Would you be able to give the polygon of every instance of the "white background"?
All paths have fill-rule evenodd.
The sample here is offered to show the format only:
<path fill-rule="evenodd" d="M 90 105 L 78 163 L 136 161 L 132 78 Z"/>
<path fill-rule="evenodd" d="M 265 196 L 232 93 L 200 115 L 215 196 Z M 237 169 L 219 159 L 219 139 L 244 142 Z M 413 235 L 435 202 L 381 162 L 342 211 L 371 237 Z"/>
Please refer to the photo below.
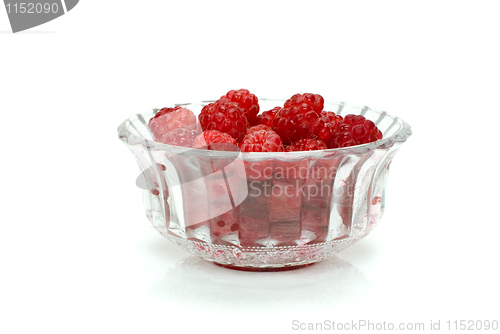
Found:
<path fill-rule="evenodd" d="M 446 329 L 446 320 L 500 320 L 499 227 L 498 143 L 500 126 L 499 3 L 495 1 L 345 1 L 227 2 L 82 0 L 71 12 L 49 23 L 12 35 L 5 10 L 0 7 L 0 85 L 1 137 L 0 333 L 87 333 L 92 332 L 175 333 L 185 328 L 193 332 L 294 333 L 292 322 L 359 321 L 405 323 L 441 321 L 441 330 Z M 116 128 L 127 117 L 154 107 L 218 97 L 230 89 L 248 88 L 260 97 L 286 98 L 298 92 L 321 93 L 327 101 L 343 101 L 389 111 L 411 124 L 414 133 L 395 158 L 390 172 L 386 212 L 379 226 L 368 237 L 331 259 L 301 270 L 279 273 L 249 273 L 227 270 L 198 260 L 159 235 L 147 222 L 135 180 L 140 170 L 124 145 L 117 139 Z"/>

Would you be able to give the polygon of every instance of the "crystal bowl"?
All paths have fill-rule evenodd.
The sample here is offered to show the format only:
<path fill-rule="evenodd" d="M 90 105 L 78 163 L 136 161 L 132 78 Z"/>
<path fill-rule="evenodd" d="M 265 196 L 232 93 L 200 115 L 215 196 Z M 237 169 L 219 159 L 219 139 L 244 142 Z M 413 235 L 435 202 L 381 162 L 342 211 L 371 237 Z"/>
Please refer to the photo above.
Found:
<path fill-rule="evenodd" d="M 371 143 L 343 148 L 299 152 L 251 153 L 205 150 L 174 146 L 154 141 L 148 127 L 148 121 L 158 110 L 135 115 L 124 121 L 118 128 L 119 137 L 132 152 L 142 171 L 136 183 L 141 187 L 146 214 L 154 228 L 161 234 L 188 251 L 204 259 L 229 268 L 247 270 L 284 270 L 298 268 L 315 263 L 347 247 L 368 234 L 378 223 L 384 211 L 389 167 L 397 151 L 411 134 L 410 126 L 400 118 L 365 107 L 352 106 L 341 103 L 325 103 L 324 109 L 341 115 L 360 114 L 373 121 L 383 134 L 383 139 Z M 268 110 L 278 105 L 283 105 L 284 100 L 258 99 L 262 110 Z M 199 103 L 179 104 L 199 114 L 203 106 L 214 101 L 204 101 Z"/>

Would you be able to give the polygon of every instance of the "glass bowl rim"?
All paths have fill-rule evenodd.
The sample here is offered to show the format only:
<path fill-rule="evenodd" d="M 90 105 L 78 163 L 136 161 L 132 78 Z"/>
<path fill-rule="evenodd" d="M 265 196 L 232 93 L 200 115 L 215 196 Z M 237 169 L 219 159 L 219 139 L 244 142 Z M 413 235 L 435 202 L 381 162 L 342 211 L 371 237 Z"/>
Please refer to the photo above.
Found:
<path fill-rule="evenodd" d="M 292 158 L 308 156 L 313 157 L 337 156 L 347 154 L 362 154 L 378 148 L 393 146 L 395 142 L 405 142 L 412 135 L 411 126 L 399 117 L 389 114 L 385 111 L 381 111 L 364 106 L 351 105 L 344 102 L 325 102 L 325 105 L 338 105 L 341 109 L 347 106 L 361 109 L 365 112 L 369 110 L 380 115 L 378 120 L 373 122 L 377 125 L 384 117 L 388 117 L 392 119 L 394 124 L 399 123 L 399 129 L 392 135 L 370 143 L 346 147 L 320 150 L 308 151 L 278 152 L 251 152 L 229 151 L 219 151 L 176 146 L 162 143 L 136 135 L 127 130 L 127 126 L 133 117 L 138 117 L 144 124 L 147 128 L 147 121 L 145 121 L 143 115 L 146 113 L 138 113 L 128 118 L 120 124 L 117 130 L 120 139 L 129 145 L 140 144 L 150 150 L 167 151 L 173 154 L 185 154 L 221 158 L 234 156 L 235 152 L 247 158 L 258 158 L 263 160 L 272 159 L 285 160 Z M 198 102 L 174 104 L 174 106 L 180 106 L 187 107 L 191 105 L 205 105 L 216 101 L 214 100 L 203 100 Z M 279 99 L 259 98 L 260 101 L 285 103 L 286 99 Z M 156 112 L 160 109 L 153 109 Z"/>

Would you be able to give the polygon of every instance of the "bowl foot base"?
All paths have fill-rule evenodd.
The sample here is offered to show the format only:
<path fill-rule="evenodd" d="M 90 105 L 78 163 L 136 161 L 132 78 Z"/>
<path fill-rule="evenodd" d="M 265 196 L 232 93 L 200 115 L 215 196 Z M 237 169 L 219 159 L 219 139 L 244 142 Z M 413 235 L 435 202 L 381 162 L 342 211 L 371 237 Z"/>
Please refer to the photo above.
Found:
<path fill-rule="evenodd" d="M 279 267 L 249 267 L 239 266 L 227 264 L 223 264 L 215 262 L 213 262 L 215 265 L 226 268 L 230 269 L 243 271 L 260 272 L 269 272 L 286 271 L 298 269 L 313 265 L 318 262 L 308 263 L 309 264 L 290 265 Z"/>

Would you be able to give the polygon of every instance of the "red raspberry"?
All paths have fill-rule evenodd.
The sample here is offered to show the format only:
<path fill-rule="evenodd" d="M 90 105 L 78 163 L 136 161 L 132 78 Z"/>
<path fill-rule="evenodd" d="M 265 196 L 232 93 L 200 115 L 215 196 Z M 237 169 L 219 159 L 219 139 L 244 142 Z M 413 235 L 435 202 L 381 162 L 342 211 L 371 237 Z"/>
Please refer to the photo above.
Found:
<path fill-rule="evenodd" d="M 295 94 L 283 104 L 285 108 L 289 108 L 294 106 L 302 109 L 311 110 L 311 109 L 319 113 L 323 110 L 324 100 L 322 96 L 318 94 L 305 93 L 303 94 Z M 307 107 L 303 105 L 307 105 Z"/>
<path fill-rule="evenodd" d="M 339 122 L 343 120 L 343 118 L 341 115 L 337 115 L 333 112 L 329 111 L 322 111 L 321 113 L 322 117 L 324 117 L 328 118 L 329 122 L 333 124 L 339 123 Z"/>
<path fill-rule="evenodd" d="M 320 131 L 325 127 L 325 123 L 328 123 L 328 119 L 321 116 L 321 112 L 323 108 L 324 100 L 320 95 L 307 93 L 305 94 L 297 94 L 293 96 L 285 102 L 284 107 L 277 112 L 273 121 L 273 125 L 272 129 L 280 135 L 285 145 L 303 138 L 317 138 Z"/>
<path fill-rule="evenodd" d="M 178 106 L 174 108 L 164 108 L 159 111 L 153 118 L 151 118 L 148 125 L 152 134 L 154 139 L 159 142 L 163 135 L 178 128 L 191 125 L 196 123 L 196 117 L 193 112 L 186 108 L 180 107 L 182 106 Z"/>
<path fill-rule="evenodd" d="M 272 127 L 273 121 L 277 112 L 282 108 L 278 106 L 270 110 L 264 112 L 256 117 L 253 125 L 257 125 L 262 124 L 268 126 L 268 127 Z"/>
<path fill-rule="evenodd" d="M 202 132 L 199 124 L 196 123 L 189 126 L 184 126 L 176 129 L 170 132 L 166 133 L 161 137 L 160 142 L 166 144 L 177 146 L 188 147 L 192 147 L 194 139 Z"/>
<path fill-rule="evenodd" d="M 207 130 L 195 138 L 193 143 L 193 147 L 199 149 L 219 150 L 226 151 L 237 151 L 237 144 L 234 138 L 227 134 L 216 130 Z"/>
<path fill-rule="evenodd" d="M 325 143 L 329 143 L 334 133 L 337 128 L 340 121 L 343 120 L 342 116 L 336 114 L 332 112 L 326 111 L 321 111 L 321 117 L 319 122 L 317 136 L 309 136 L 315 139 L 321 139 Z"/>
<path fill-rule="evenodd" d="M 285 151 L 289 152 L 294 151 L 303 151 L 320 150 L 327 149 L 326 145 L 323 141 L 319 139 L 315 140 L 310 138 L 305 138 L 294 142 L 290 145 L 286 147 Z"/>
<path fill-rule="evenodd" d="M 343 121 L 338 123 L 338 130 L 336 130 L 331 140 L 329 147 L 332 148 L 345 147 L 363 144 L 375 141 L 382 138 L 382 133 L 373 122 L 360 115 L 349 114 L 344 117 Z"/>
<path fill-rule="evenodd" d="M 221 132 L 226 133 L 233 137 L 238 143 L 242 140 L 246 133 L 247 120 L 243 113 L 243 110 L 236 104 L 225 99 L 222 99 L 204 106 L 199 116 L 200 123 L 203 131 L 210 130 L 217 130 Z"/>
<path fill-rule="evenodd" d="M 233 90 L 229 91 L 226 95 L 221 97 L 221 100 L 226 99 L 235 103 L 239 105 L 243 109 L 243 113 L 248 120 L 252 125 L 255 118 L 259 112 L 260 108 L 258 102 L 258 98 L 253 94 L 251 94 L 249 90 L 245 89 L 241 89 L 237 90 Z"/>
<path fill-rule="evenodd" d="M 242 141 L 239 146 L 242 152 L 281 152 L 284 150 L 281 138 L 273 131 L 259 130 L 246 135 Z"/>
<path fill-rule="evenodd" d="M 265 125 L 261 124 L 259 125 L 253 126 L 247 129 L 247 135 L 253 132 L 261 130 L 270 131 L 271 129 L 271 128 Z"/>
<path fill-rule="evenodd" d="M 156 118 L 161 116 L 165 114 L 173 111 L 175 109 L 170 107 L 166 107 L 161 109 L 154 115 L 153 119 L 154 118 Z"/>

